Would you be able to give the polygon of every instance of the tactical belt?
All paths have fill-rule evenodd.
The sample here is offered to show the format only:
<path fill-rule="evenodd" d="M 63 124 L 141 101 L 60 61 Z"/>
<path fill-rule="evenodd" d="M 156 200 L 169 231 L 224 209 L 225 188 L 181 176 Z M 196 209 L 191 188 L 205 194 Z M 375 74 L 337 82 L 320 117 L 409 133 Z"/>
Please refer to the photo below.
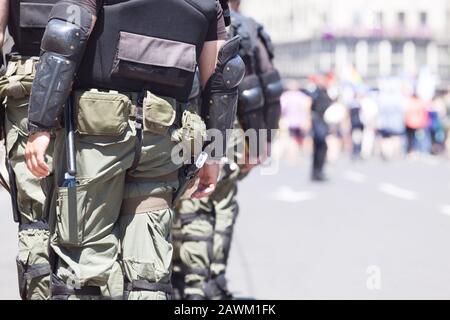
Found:
<path fill-rule="evenodd" d="M 181 222 L 182 226 L 188 225 L 189 224 L 197 220 L 211 220 L 212 218 L 212 213 L 202 210 L 198 210 L 197 212 L 193 213 L 181 214 L 179 215 Z"/>
<path fill-rule="evenodd" d="M 128 175 L 126 177 L 126 182 L 129 183 L 133 183 L 154 182 L 163 182 L 174 181 L 178 180 L 178 171 L 174 171 L 174 172 L 164 175 L 156 177 L 144 177 L 146 178 L 135 177 Z"/>
<path fill-rule="evenodd" d="M 160 210 L 169 209 L 171 206 L 173 194 L 171 193 L 166 193 L 162 194 L 158 194 L 150 196 L 146 196 L 124 199 L 122 203 L 121 214 L 142 214 L 147 213 L 151 211 L 155 211 Z"/>
<path fill-rule="evenodd" d="M 215 231 L 215 235 L 216 233 L 222 237 L 223 245 L 224 257 L 222 258 L 214 258 L 212 262 L 212 263 L 221 264 L 226 264 L 226 263 L 228 259 L 229 251 L 231 246 L 232 236 L 232 231 L 230 230 L 228 231 Z"/>
<path fill-rule="evenodd" d="M 72 295 L 83 296 L 101 296 L 101 291 L 100 287 L 94 286 L 86 286 L 79 289 L 75 288 L 72 288 L 65 285 L 56 284 L 52 284 L 52 296 L 68 296 Z"/>
<path fill-rule="evenodd" d="M 126 283 L 126 291 L 130 292 L 131 291 L 144 291 L 159 292 L 163 292 L 170 295 L 173 293 L 172 285 L 168 284 L 156 283 L 150 282 L 146 280 L 134 280 L 130 283 Z"/>
<path fill-rule="evenodd" d="M 49 226 L 48 223 L 42 221 L 38 221 L 36 222 L 24 224 L 20 224 L 19 229 L 19 233 L 20 231 L 33 230 L 43 230 L 47 231 L 49 230 Z"/>
<path fill-rule="evenodd" d="M 210 274 L 210 270 L 205 268 L 186 268 L 188 267 L 184 268 L 183 269 L 186 275 L 191 274 L 193 274 L 201 276 L 208 278 Z"/>
<path fill-rule="evenodd" d="M 42 264 L 36 264 L 28 266 L 27 271 L 28 272 L 25 272 L 24 276 L 26 280 L 31 281 L 31 280 L 42 276 L 49 275 L 51 271 L 50 265 L 48 263 L 44 263 Z"/>
<path fill-rule="evenodd" d="M 224 274 L 219 274 L 219 275 L 213 278 L 209 281 L 206 284 L 203 289 L 205 294 L 208 299 L 218 299 L 222 300 L 227 299 L 233 298 L 232 297 L 229 292 L 227 286 L 227 282 Z"/>

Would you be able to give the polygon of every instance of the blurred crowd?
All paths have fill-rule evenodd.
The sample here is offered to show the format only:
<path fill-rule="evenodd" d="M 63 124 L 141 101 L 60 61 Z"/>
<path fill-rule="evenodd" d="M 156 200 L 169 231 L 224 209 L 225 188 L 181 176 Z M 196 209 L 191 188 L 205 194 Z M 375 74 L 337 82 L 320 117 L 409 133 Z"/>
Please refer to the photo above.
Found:
<path fill-rule="evenodd" d="M 286 90 L 281 99 L 283 114 L 281 123 L 282 133 L 299 147 L 295 150 L 307 154 L 313 153 L 313 180 L 324 180 L 320 167 L 318 174 L 315 162 L 321 153 L 325 152 L 327 161 L 334 162 L 341 154 L 348 154 L 355 160 L 376 157 L 388 160 L 420 153 L 450 157 L 450 90 L 437 90 L 432 76 L 425 71 L 415 78 L 392 77 L 379 79 L 375 85 L 367 85 L 353 68 L 347 77 L 337 76 L 331 73 L 312 75 L 306 84 L 290 79 L 286 83 Z"/>

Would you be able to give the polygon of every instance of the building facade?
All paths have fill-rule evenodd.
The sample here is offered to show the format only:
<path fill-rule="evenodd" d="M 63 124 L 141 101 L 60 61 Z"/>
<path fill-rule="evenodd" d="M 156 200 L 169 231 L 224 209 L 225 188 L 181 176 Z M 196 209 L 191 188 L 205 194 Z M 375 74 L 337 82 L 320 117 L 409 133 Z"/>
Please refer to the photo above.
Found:
<path fill-rule="evenodd" d="M 285 76 L 304 79 L 309 75 L 321 71 L 334 71 L 338 73 L 353 67 L 368 81 L 374 80 L 381 76 L 402 75 L 413 76 L 424 68 L 437 75 L 442 84 L 450 84 L 450 0 L 328 0 L 242 0 L 243 11 L 255 17 L 270 31 L 277 48 L 277 65 Z"/>

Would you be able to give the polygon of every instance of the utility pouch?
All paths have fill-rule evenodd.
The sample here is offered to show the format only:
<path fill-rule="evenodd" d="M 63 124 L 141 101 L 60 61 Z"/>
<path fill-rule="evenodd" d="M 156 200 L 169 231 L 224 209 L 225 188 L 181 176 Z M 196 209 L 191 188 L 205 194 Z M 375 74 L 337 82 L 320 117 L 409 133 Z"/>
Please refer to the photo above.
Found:
<path fill-rule="evenodd" d="M 206 125 L 200 116 L 187 110 L 183 112 L 181 123 L 181 128 L 175 130 L 172 134 L 172 140 L 178 142 L 183 143 L 191 152 L 191 157 L 196 157 L 201 151 L 207 136 L 206 131 Z"/>
<path fill-rule="evenodd" d="M 23 58 L 19 56 L 13 56 L 8 64 L 4 77 L 0 81 L 0 98 L 8 97 L 14 99 L 21 99 L 30 96 L 32 84 L 34 79 L 38 58 Z"/>
<path fill-rule="evenodd" d="M 76 92 L 74 100 L 77 120 L 77 132 L 82 135 L 105 136 L 119 136 L 124 133 L 128 125 L 128 121 L 131 111 L 132 103 L 129 97 L 123 94 L 111 92 L 101 92 L 94 90 L 89 91 Z"/>
<path fill-rule="evenodd" d="M 165 98 L 159 97 L 147 91 L 147 95 L 145 98 L 143 103 L 144 125 L 144 131 L 154 133 L 160 135 L 166 135 L 168 132 L 170 127 L 174 124 L 176 117 L 176 100 L 169 98 Z"/>
<path fill-rule="evenodd" d="M 58 188 L 58 193 L 56 215 L 56 233 L 58 242 L 64 245 L 74 246 L 78 246 L 82 244 L 84 239 L 84 225 L 85 221 L 84 216 L 86 211 L 87 193 L 83 186 L 78 186 L 74 187 L 62 187 Z"/>

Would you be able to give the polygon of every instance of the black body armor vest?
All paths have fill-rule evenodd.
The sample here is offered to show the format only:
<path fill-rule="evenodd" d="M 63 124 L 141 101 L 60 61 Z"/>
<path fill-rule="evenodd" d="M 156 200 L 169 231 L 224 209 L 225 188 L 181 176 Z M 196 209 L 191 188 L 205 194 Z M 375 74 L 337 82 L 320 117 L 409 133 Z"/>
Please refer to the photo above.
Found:
<path fill-rule="evenodd" d="M 59 0 L 11 0 L 10 2 L 9 21 L 8 27 L 11 35 L 15 41 L 13 51 L 25 56 L 39 56 L 40 52 L 40 45 L 48 20 L 51 11 L 53 6 Z"/>
<path fill-rule="evenodd" d="M 171 97 L 183 102 L 187 102 L 191 90 L 196 69 L 210 23 L 217 19 L 217 6 L 216 0 L 105 0 L 103 8 L 100 12 L 94 29 L 89 40 L 88 46 L 77 77 L 76 88 L 94 88 L 124 91 L 136 91 L 149 90 L 155 94 Z"/>

